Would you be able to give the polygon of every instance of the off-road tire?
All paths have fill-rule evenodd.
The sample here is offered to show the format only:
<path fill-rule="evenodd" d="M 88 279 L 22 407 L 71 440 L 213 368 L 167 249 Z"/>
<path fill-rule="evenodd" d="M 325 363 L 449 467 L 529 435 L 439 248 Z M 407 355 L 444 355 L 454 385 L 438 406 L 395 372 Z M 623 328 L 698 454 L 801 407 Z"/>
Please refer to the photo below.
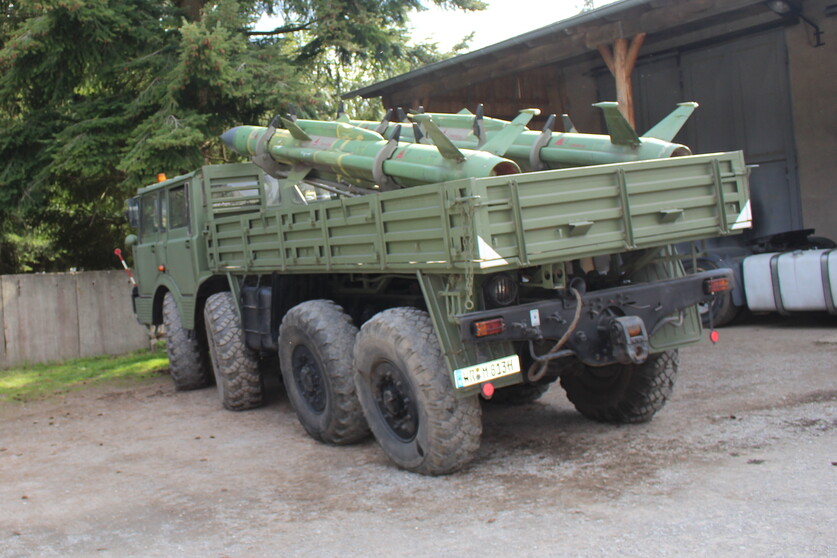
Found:
<path fill-rule="evenodd" d="M 524 405 L 534 402 L 544 395 L 549 389 L 549 384 L 539 383 L 523 383 L 497 389 L 490 399 L 485 399 L 485 403 L 512 406 Z"/>
<path fill-rule="evenodd" d="M 679 365 L 679 354 L 677 350 L 673 350 L 651 355 L 645 363 L 627 365 L 618 363 L 603 367 L 590 367 L 579 363 L 576 367 L 567 370 L 561 378 L 561 384 L 566 392 L 568 398 L 582 415 L 595 421 L 615 423 L 639 423 L 649 421 L 665 404 L 672 392 Z"/>
<path fill-rule="evenodd" d="M 204 309 L 204 315 L 212 365 L 220 400 L 226 409 L 234 411 L 246 410 L 261 405 L 263 396 L 262 380 L 258 370 L 258 362 L 257 355 L 245 345 L 243 328 L 235 306 L 233 295 L 229 292 L 223 292 L 212 295 L 207 299 Z"/>
<path fill-rule="evenodd" d="M 376 315 L 363 325 L 356 340 L 354 351 L 355 380 L 360 401 L 369 426 L 386 455 L 400 467 L 420 474 L 441 475 L 454 472 L 472 460 L 479 447 L 482 429 L 481 409 L 477 396 L 458 398 L 446 368 L 430 318 L 426 312 L 413 308 L 403 307 L 386 310 Z"/>
<path fill-rule="evenodd" d="M 358 330 L 341 307 L 329 300 L 313 300 L 299 304 L 287 312 L 283 319 L 279 332 L 279 357 L 283 380 L 288 396 L 301 424 L 312 438 L 326 443 L 339 445 L 354 443 L 367 436 L 369 431 L 355 388 L 352 365 L 353 349 Z"/>
<path fill-rule="evenodd" d="M 185 329 L 182 325 L 181 317 L 174 296 L 168 291 L 164 296 L 163 303 L 163 318 L 167 350 L 170 366 L 170 373 L 176 390 L 183 391 L 192 390 L 206 387 L 211 381 L 207 354 L 196 336 L 196 332 Z"/>

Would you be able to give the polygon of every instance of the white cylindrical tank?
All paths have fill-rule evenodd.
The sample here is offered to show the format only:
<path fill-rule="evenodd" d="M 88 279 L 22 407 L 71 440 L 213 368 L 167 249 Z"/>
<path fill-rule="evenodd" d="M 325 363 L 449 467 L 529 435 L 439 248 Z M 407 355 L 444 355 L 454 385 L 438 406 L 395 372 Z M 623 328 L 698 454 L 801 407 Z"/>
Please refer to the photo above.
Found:
<path fill-rule="evenodd" d="M 837 303 L 837 250 L 800 250 L 792 252 L 760 254 L 748 257 L 743 261 L 743 279 L 748 307 L 753 311 L 828 311 L 833 314 Z"/>

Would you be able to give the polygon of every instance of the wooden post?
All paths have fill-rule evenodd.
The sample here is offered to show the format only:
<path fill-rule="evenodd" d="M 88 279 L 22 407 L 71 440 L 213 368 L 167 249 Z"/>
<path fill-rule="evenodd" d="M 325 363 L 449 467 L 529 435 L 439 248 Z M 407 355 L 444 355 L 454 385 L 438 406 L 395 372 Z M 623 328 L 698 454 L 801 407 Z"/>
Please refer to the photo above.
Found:
<path fill-rule="evenodd" d="M 635 127 L 633 95 L 631 76 L 641 47 L 645 38 L 645 33 L 639 33 L 629 42 L 624 38 L 617 39 L 611 47 L 605 44 L 599 45 L 598 49 L 607 66 L 614 77 L 616 83 L 617 99 L 620 110 L 631 125 Z"/>

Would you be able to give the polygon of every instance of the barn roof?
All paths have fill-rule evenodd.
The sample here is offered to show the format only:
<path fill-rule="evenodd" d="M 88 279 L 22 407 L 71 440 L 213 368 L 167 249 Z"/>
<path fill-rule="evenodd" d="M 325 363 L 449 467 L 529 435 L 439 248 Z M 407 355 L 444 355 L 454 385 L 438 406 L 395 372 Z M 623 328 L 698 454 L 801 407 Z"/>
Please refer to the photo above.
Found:
<path fill-rule="evenodd" d="M 669 48 L 690 42 L 697 42 L 759 26 L 774 26 L 781 23 L 781 19 L 767 8 L 762 0 L 621 0 L 606 6 L 568 18 L 475 51 L 431 64 L 410 72 L 345 93 L 343 98 L 381 96 L 431 81 L 445 88 L 461 87 L 480 81 L 549 64 L 567 62 L 597 55 L 597 46 L 608 44 L 619 38 L 629 38 L 639 33 L 648 33 L 642 53 Z"/>

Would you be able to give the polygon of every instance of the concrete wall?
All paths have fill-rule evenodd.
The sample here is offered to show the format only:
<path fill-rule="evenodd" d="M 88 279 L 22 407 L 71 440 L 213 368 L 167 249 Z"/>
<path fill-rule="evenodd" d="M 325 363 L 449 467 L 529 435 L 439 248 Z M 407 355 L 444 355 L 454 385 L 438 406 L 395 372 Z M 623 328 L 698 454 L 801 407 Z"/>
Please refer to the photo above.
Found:
<path fill-rule="evenodd" d="M 9 275 L 0 276 L 0 324 L 2 331 L 0 338 L 0 368 L 23 363 L 44 362 L 105 354 L 120 354 L 148 347 L 149 343 L 146 328 L 137 322 L 132 311 L 130 298 L 131 284 L 123 271 L 99 271 L 78 273 Z"/>
<path fill-rule="evenodd" d="M 837 239 L 837 220 L 834 216 L 837 208 L 837 16 L 825 17 L 825 7 L 834 4 L 834 0 L 807 0 L 804 4 L 804 14 L 822 29 L 824 46 L 812 47 L 814 39 L 811 27 L 801 22 L 786 29 L 789 61 L 791 94 L 793 108 L 794 130 L 798 161 L 804 227 L 817 229 L 817 235 Z"/>

